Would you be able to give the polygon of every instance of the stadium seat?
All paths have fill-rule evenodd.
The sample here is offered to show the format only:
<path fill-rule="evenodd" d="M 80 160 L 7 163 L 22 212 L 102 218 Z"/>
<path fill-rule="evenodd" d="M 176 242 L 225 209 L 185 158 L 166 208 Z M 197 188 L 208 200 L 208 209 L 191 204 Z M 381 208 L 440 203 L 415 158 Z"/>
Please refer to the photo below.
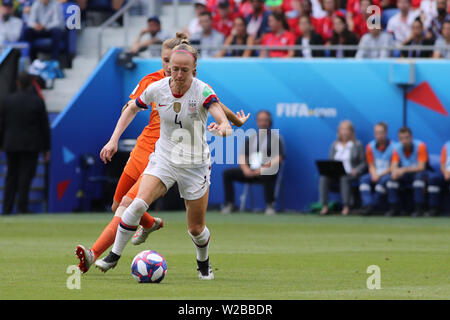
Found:
<path fill-rule="evenodd" d="M 63 40 L 60 44 L 60 53 L 62 54 L 60 57 L 60 64 L 62 68 L 71 68 L 72 64 L 72 60 L 76 53 L 77 41 L 77 30 L 75 29 L 70 30 L 66 28 L 64 29 Z M 51 52 L 52 47 L 52 43 L 51 38 L 42 38 L 35 40 L 32 44 L 38 51 L 47 53 Z M 67 11 L 68 6 L 75 4 L 72 2 L 65 2 L 67 3 L 62 3 L 62 7 L 64 19 L 65 22 L 70 16 Z"/>
<path fill-rule="evenodd" d="M 382 28 L 385 29 L 387 29 L 386 28 L 388 21 L 391 17 L 399 12 L 399 9 L 395 8 L 391 8 L 393 9 L 387 9 L 382 12 L 381 19 Z"/>

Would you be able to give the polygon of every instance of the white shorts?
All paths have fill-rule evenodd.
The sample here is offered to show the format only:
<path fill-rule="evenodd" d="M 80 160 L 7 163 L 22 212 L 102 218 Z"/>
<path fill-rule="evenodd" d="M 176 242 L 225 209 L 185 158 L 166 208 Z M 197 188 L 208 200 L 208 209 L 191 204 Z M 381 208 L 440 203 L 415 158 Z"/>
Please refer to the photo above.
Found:
<path fill-rule="evenodd" d="M 201 198 L 205 194 L 208 189 L 210 184 L 211 166 L 209 164 L 201 167 L 193 168 L 185 168 L 173 166 L 166 160 L 160 158 L 153 153 L 149 157 L 148 165 L 142 174 L 152 175 L 160 179 L 168 190 L 177 182 L 179 190 L 180 196 L 186 200 L 196 200 Z"/>

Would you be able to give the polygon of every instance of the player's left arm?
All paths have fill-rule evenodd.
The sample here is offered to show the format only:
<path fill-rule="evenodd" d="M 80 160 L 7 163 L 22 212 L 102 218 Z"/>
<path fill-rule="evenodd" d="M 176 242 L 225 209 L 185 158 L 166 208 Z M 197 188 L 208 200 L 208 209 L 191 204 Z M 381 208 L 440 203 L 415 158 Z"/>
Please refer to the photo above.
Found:
<path fill-rule="evenodd" d="M 236 114 L 227 107 L 221 102 L 219 102 L 219 103 L 227 118 L 231 123 L 237 127 L 241 127 L 248 119 L 250 115 L 250 113 L 249 112 L 246 116 L 243 110 L 236 112 Z"/>
<path fill-rule="evenodd" d="M 217 135 L 225 137 L 226 136 L 231 135 L 232 131 L 231 125 L 228 121 L 226 116 L 219 102 L 212 102 L 209 107 L 209 111 L 213 117 L 216 122 L 212 122 L 208 127 L 208 130 L 214 134 Z"/>

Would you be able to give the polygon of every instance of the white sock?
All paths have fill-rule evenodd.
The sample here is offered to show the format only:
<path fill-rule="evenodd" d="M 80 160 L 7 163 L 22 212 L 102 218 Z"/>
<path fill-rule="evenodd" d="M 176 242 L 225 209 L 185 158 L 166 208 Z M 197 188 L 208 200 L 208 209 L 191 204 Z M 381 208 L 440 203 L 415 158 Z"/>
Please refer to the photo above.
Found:
<path fill-rule="evenodd" d="M 148 205 L 143 199 L 135 198 L 129 207 L 126 209 L 121 218 L 116 235 L 115 241 L 112 250 L 112 252 L 120 256 L 123 250 L 130 239 L 137 229 L 137 227 L 141 218 L 144 213 L 148 209 Z"/>
<path fill-rule="evenodd" d="M 209 229 L 205 226 L 204 230 L 197 236 L 192 235 L 188 230 L 188 232 L 192 239 L 194 243 L 197 253 L 197 260 L 202 262 L 207 260 L 209 255 L 208 254 L 209 246 L 210 234 Z"/>

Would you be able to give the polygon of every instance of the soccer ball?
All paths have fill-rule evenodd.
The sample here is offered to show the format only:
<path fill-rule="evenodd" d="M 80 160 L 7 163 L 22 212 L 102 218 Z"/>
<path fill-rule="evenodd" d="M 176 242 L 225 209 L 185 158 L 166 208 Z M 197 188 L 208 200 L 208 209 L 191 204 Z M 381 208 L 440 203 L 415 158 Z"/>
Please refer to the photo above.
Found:
<path fill-rule="evenodd" d="M 152 250 L 143 251 L 136 255 L 132 262 L 131 267 L 131 272 L 133 277 L 140 283 L 157 283 L 161 282 L 164 278 L 167 271 L 167 264 L 163 256 L 157 252 Z"/>

